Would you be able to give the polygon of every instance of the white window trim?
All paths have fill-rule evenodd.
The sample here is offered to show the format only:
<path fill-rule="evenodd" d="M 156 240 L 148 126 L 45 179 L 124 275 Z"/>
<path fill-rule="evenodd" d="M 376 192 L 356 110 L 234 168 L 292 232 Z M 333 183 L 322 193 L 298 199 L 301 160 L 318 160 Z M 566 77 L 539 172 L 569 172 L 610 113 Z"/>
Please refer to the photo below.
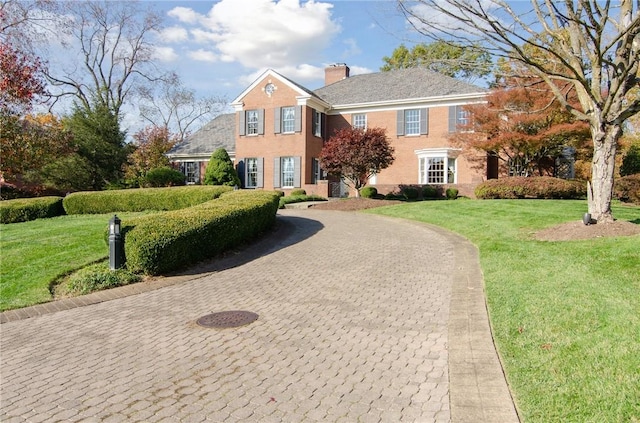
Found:
<path fill-rule="evenodd" d="M 367 128 L 368 123 L 367 114 L 365 113 L 356 113 L 354 114 L 353 115 L 353 127 L 356 128 L 360 128 L 364 130 L 368 129 Z M 364 124 L 362 125 L 356 125 L 356 117 L 358 117 L 361 116 L 364 118 Z"/>
<path fill-rule="evenodd" d="M 259 178 L 258 169 L 258 159 L 254 157 L 250 157 L 252 158 L 246 158 L 245 161 L 246 171 L 246 175 L 247 181 L 245 181 L 246 185 L 246 188 L 257 188 L 258 184 L 258 176 Z M 251 185 L 249 183 L 249 175 L 254 172 L 251 172 L 249 166 L 249 161 L 254 161 L 255 163 L 255 175 L 256 183 Z"/>
<path fill-rule="evenodd" d="M 444 148 L 426 148 L 428 149 L 415 150 L 414 152 L 418 158 L 418 184 L 435 184 L 433 183 L 429 183 L 421 179 L 420 168 L 420 163 L 422 159 L 433 158 L 445 158 L 445 166 L 448 170 L 448 159 L 455 159 L 455 171 L 453 184 L 457 184 L 458 178 L 458 166 L 457 159 L 462 149 Z M 447 175 L 445 175 L 443 183 L 437 185 L 444 185 L 449 184 Z"/>
<path fill-rule="evenodd" d="M 246 113 L 246 128 L 245 132 L 246 136 L 258 136 L 260 131 L 259 126 L 260 114 L 258 110 L 248 110 Z M 251 124 L 252 124 L 255 123 L 255 132 L 250 132 L 249 129 Z M 250 120 L 249 118 L 250 114 L 254 114 L 255 112 L 255 122 L 251 121 Z"/>
<path fill-rule="evenodd" d="M 280 172 L 281 174 L 281 188 L 289 189 L 294 188 L 295 184 L 295 160 L 293 156 L 286 156 L 280 158 L 281 166 Z M 285 185 L 284 180 L 285 182 L 285 160 L 291 161 L 291 185 Z"/>
<path fill-rule="evenodd" d="M 281 126 L 283 134 L 290 134 L 295 133 L 296 110 L 295 106 L 287 106 L 281 108 Z M 291 113 L 291 118 L 286 120 L 285 114 L 285 110 L 289 110 Z M 292 124 L 290 130 L 285 130 L 285 122 Z"/>

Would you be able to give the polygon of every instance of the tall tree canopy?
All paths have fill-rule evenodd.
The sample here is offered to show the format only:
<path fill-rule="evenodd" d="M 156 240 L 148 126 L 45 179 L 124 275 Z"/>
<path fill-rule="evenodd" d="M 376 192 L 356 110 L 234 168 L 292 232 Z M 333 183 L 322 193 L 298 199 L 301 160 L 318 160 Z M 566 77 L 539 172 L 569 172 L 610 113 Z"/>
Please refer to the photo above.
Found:
<path fill-rule="evenodd" d="M 470 81 L 487 76 L 491 70 L 491 57 L 488 52 L 477 49 L 468 49 L 456 44 L 440 40 L 429 44 L 425 43 L 417 44 L 410 50 L 402 44 L 395 49 L 390 57 L 386 56 L 382 60 L 386 63 L 381 67 L 381 71 L 414 67 L 424 67 L 451 77 L 464 79 Z"/>
<path fill-rule="evenodd" d="M 640 27 L 639 4 L 630 0 L 622 0 L 618 2 L 587 0 L 540 1 L 532 0 L 529 6 L 517 7 L 504 0 L 397 0 L 400 8 L 412 24 L 419 32 L 432 39 L 453 41 L 467 48 L 473 49 L 479 46 L 496 56 L 514 60 L 546 82 L 562 106 L 589 125 L 593 144 L 593 156 L 588 205 L 588 210 L 598 222 L 612 222 L 611 202 L 618 140 L 622 135 L 624 121 L 640 111 L 640 99 L 627 97 L 630 90 L 639 85 L 640 41 Z M 569 89 L 576 90 L 578 104 L 571 104 L 565 97 Z M 537 50 L 545 54 L 531 54 Z"/>
<path fill-rule="evenodd" d="M 320 164 L 323 169 L 330 174 L 341 177 L 346 180 L 347 184 L 355 188 L 359 197 L 359 190 L 366 185 L 371 177 L 392 164 L 395 159 L 394 150 L 389 142 L 384 128 L 369 128 L 365 130 L 361 128 L 348 127 L 337 131 L 326 143 L 319 156 Z"/>
<path fill-rule="evenodd" d="M 128 155 L 127 162 L 124 167 L 124 176 L 128 184 L 135 186 L 139 186 L 143 184 L 144 177 L 150 170 L 163 167 L 169 167 L 170 163 L 166 153 L 180 140 L 177 136 L 170 133 L 167 127 L 161 126 L 149 126 L 139 131 L 133 135 L 133 141 L 132 145 L 135 150 Z"/>

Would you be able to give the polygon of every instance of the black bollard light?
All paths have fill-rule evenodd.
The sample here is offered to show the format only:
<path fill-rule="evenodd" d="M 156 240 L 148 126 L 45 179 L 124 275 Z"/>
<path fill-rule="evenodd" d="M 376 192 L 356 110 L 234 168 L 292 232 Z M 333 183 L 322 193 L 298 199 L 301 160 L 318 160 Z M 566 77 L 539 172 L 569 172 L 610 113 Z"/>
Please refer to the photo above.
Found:
<path fill-rule="evenodd" d="M 109 220 L 109 262 L 110 270 L 114 270 L 122 268 L 124 264 L 124 250 L 121 233 L 121 220 L 115 215 Z"/>

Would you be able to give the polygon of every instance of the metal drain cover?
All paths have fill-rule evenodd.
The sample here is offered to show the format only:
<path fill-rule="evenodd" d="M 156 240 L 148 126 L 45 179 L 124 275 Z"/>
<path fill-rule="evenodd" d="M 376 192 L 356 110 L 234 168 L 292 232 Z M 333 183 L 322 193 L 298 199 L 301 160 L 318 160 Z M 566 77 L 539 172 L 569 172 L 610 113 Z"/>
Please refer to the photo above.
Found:
<path fill-rule="evenodd" d="M 258 319 L 258 314 L 247 311 L 224 311 L 206 315 L 199 318 L 196 323 L 201 326 L 211 328 L 229 328 L 247 325 Z"/>

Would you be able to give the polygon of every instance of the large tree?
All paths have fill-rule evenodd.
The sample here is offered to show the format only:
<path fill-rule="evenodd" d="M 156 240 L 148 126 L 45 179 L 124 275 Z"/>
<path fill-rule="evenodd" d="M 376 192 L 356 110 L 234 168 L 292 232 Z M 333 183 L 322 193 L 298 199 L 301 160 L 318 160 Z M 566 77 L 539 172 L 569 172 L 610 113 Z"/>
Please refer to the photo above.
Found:
<path fill-rule="evenodd" d="M 399 0 L 399 6 L 408 19 L 418 31 L 432 39 L 454 41 L 472 50 L 482 42 L 482 48 L 497 56 L 517 61 L 547 83 L 559 102 L 577 118 L 589 123 L 593 147 L 592 170 L 589 188 L 588 210 L 599 223 L 613 222 L 611 205 L 617 148 L 625 120 L 640 112 L 640 98 L 629 98 L 628 93 L 639 84 L 640 40 L 640 26 L 639 5 L 631 0 L 622 0 L 614 5 L 609 1 L 570 0 L 558 1 L 531 1 L 530 5 L 516 4 L 501 0 Z M 568 88 L 574 89 L 579 101 L 577 106 L 567 101 L 566 95 Z M 544 54 L 531 54 L 537 50 Z"/>
<path fill-rule="evenodd" d="M 491 57 L 488 52 L 477 49 L 468 49 L 456 44 L 440 40 L 432 43 L 421 43 L 414 46 L 410 50 L 403 44 L 396 48 L 390 56 L 382 57 L 385 64 L 381 67 L 381 71 L 415 67 L 424 67 L 451 77 L 464 79 L 471 82 L 476 79 L 486 76 L 490 73 L 492 64 Z"/>
<path fill-rule="evenodd" d="M 369 128 L 365 130 L 361 128 L 348 127 L 337 131 L 326 143 L 319 156 L 321 167 L 329 174 L 343 178 L 351 186 L 356 189 L 357 197 L 361 188 L 367 185 L 369 179 L 391 165 L 395 159 L 393 154 L 394 150 L 389 142 L 384 128 Z"/>
<path fill-rule="evenodd" d="M 30 109 L 32 103 L 36 97 L 45 94 L 44 79 L 42 72 L 43 68 L 42 64 L 38 58 L 23 52 L 13 47 L 10 43 L 0 40 L 0 111 L 3 115 L 14 114 L 19 114 Z"/>
<path fill-rule="evenodd" d="M 165 167 L 169 167 L 170 163 L 166 154 L 179 140 L 178 136 L 171 134 L 167 127 L 149 126 L 139 131 L 133 135 L 133 141 L 132 145 L 135 150 L 128 156 L 126 165 L 124 167 L 124 176 L 129 185 L 136 186 L 142 185 L 146 175 L 150 170 Z"/>

